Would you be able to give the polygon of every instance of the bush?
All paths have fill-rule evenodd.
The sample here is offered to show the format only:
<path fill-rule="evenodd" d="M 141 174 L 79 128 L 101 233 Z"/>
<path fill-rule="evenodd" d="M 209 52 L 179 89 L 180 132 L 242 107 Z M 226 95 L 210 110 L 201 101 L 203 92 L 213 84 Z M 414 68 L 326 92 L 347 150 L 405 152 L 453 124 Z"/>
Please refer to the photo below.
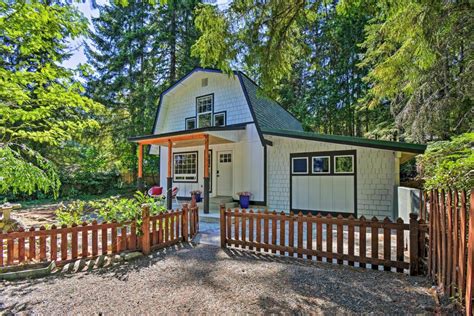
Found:
<path fill-rule="evenodd" d="M 60 180 L 62 184 L 60 191 L 60 195 L 63 197 L 76 197 L 81 194 L 100 195 L 120 185 L 120 176 L 119 172 L 115 170 L 103 172 L 79 171 L 72 173 L 61 173 Z"/>
<path fill-rule="evenodd" d="M 138 225 L 141 225 L 142 205 L 146 204 L 150 205 L 150 215 L 155 215 L 166 210 L 164 203 L 164 199 L 158 201 L 153 198 L 145 196 L 142 192 L 136 192 L 133 198 L 126 198 L 114 197 L 88 202 L 78 200 L 71 203 L 66 206 L 62 205 L 56 212 L 57 219 L 61 225 L 65 224 L 70 225 L 74 223 L 91 222 L 96 219 L 99 222 L 105 221 L 110 222 L 114 221 L 121 222 L 136 220 Z"/>
<path fill-rule="evenodd" d="M 420 156 L 417 161 L 420 171 L 421 176 L 425 181 L 425 189 L 443 188 L 445 189 L 449 188 L 469 190 L 474 187 L 474 148 L 474 133 L 466 133 L 459 136 L 452 138 L 451 141 L 440 141 L 429 144 L 428 148 L 424 155 Z"/>

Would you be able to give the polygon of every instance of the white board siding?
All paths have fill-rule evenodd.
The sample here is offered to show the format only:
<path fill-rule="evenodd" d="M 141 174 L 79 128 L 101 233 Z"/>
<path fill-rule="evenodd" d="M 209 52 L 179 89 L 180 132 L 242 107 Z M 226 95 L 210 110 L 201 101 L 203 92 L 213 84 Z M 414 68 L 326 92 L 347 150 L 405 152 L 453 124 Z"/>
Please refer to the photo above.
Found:
<path fill-rule="evenodd" d="M 180 131 L 185 129 L 185 118 L 196 116 L 196 98 L 203 95 L 214 94 L 214 113 L 224 111 L 226 111 L 226 117 L 227 125 L 249 122 L 253 121 L 252 116 L 240 84 L 238 78 L 224 74 L 198 71 L 194 73 L 188 78 L 166 94 L 163 98 L 157 124 L 154 131 L 155 134 Z M 205 88 L 201 86 L 201 78 L 208 78 L 208 84 Z"/>
<path fill-rule="evenodd" d="M 232 174 L 233 192 L 234 199 L 239 198 L 235 193 L 242 191 L 249 191 L 253 194 L 252 201 L 264 201 L 264 150 L 259 138 L 254 124 L 248 124 L 245 131 L 234 131 L 240 132 L 241 136 L 239 141 L 234 143 L 215 145 L 210 145 L 209 149 L 212 149 L 212 191 L 210 196 L 215 197 L 217 192 L 216 188 L 217 180 L 216 176 L 217 160 L 217 152 L 231 150 L 233 155 L 232 158 L 233 170 Z M 173 183 L 173 185 L 179 188 L 178 197 L 190 197 L 190 190 L 203 190 L 203 177 L 204 169 L 203 154 L 204 146 L 177 148 L 173 150 L 173 153 L 194 151 L 198 151 L 198 183 Z M 160 173 L 160 182 L 166 191 L 167 147 L 161 147 L 160 170 L 165 171 Z"/>
<path fill-rule="evenodd" d="M 375 216 L 382 218 L 386 216 L 393 217 L 393 208 L 395 181 L 395 155 L 393 151 L 337 144 L 266 135 L 265 138 L 273 142 L 273 146 L 267 146 L 267 174 L 268 208 L 287 211 L 290 207 L 290 153 L 300 153 L 325 151 L 356 150 L 357 159 L 357 215 L 369 217 Z M 334 199 L 328 197 L 332 194 L 329 188 L 333 186 L 332 177 L 326 176 L 322 177 L 312 176 L 328 182 L 323 184 L 320 199 L 321 205 L 328 208 L 333 207 Z M 293 205 L 296 209 L 299 202 L 294 201 Z"/>

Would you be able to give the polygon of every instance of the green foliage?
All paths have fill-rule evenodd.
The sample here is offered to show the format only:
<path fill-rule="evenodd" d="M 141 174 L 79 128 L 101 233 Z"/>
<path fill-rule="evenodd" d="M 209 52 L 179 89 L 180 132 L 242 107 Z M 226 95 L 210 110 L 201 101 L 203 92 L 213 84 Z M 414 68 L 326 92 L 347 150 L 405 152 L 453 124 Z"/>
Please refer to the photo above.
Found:
<path fill-rule="evenodd" d="M 436 1 L 428 2 L 408 0 L 373 1 L 344 0 L 348 8 L 355 3 L 365 3 L 365 7 L 373 10 L 376 14 L 366 28 L 366 37 L 362 45 L 366 52 L 360 65 L 370 69 L 365 79 L 370 85 L 369 91 L 363 98 L 363 103 L 371 108 L 389 103 L 398 129 L 407 139 L 422 142 L 431 139 L 448 139 L 452 135 L 469 131 L 473 123 L 473 96 L 472 83 L 474 79 L 472 70 L 473 58 L 472 43 L 474 39 L 474 17 L 472 4 L 467 1 Z"/>
<path fill-rule="evenodd" d="M 234 57 L 235 59 L 236 52 L 233 48 L 230 42 L 231 36 L 228 22 L 223 14 L 215 6 L 202 4 L 195 9 L 196 15 L 195 24 L 197 29 L 202 34 L 192 47 L 192 56 L 199 57 L 201 66 L 206 67 L 216 67 L 227 73 L 231 73 L 232 71 L 230 64 Z"/>
<path fill-rule="evenodd" d="M 36 1 L 20 2 L 0 2 L 0 140 L 1 154 L 7 164 L 1 172 L 7 181 L 5 185 L 0 186 L 0 194 L 7 191 L 32 193 L 34 190 L 51 191 L 57 196 L 60 185 L 56 171 L 52 163 L 40 153 L 47 148 L 59 145 L 63 142 L 81 136 L 84 131 L 98 128 L 99 124 L 92 114 L 102 112 L 102 106 L 83 95 L 84 87 L 74 79 L 74 72 L 61 66 L 61 62 L 69 56 L 67 52 L 69 41 L 87 33 L 87 20 L 71 6 L 51 5 Z"/>
<path fill-rule="evenodd" d="M 30 194 L 38 190 L 47 193 L 51 191 L 56 198 L 60 185 L 59 177 L 53 164 L 49 161 L 33 150 L 25 146 L 16 146 L 12 144 L 0 145 L 0 160 L 1 164 L 0 173 L 0 193 L 9 192 L 16 194 L 22 192 Z"/>
<path fill-rule="evenodd" d="M 453 137 L 451 141 L 440 141 L 429 144 L 428 148 L 424 155 L 418 157 L 417 162 L 421 170 L 422 177 L 425 181 L 425 189 L 441 188 L 463 189 L 469 190 L 474 187 L 474 133 L 467 133 L 456 137 Z"/>
<path fill-rule="evenodd" d="M 150 215 L 156 215 L 166 210 L 164 203 L 164 199 L 159 200 L 146 196 L 140 192 L 136 192 L 133 199 L 126 198 L 114 197 L 88 202 L 78 200 L 71 203 L 66 206 L 62 206 L 56 210 L 56 216 L 60 224 L 70 225 L 74 223 L 90 222 L 95 219 L 99 221 L 114 222 L 124 222 L 134 220 L 140 225 L 142 221 L 142 207 L 145 203 L 150 206 Z"/>
<path fill-rule="evenodd" d="M 223 11 L 212 5 L 200 5 L 196 11 L 197 16 L 195 22 L 198 29 L 202 34 L 193 46 L 193 55 L 199 57 L 202 65 L 216 67 L 228 72 L 236 60 L 244 63 L 248 70 L 257 76 L 268 95 L 275 95 L 271 88 L 291 72 L 293 64 L 298 60 L 303 46 L 302 35 L 302 22 L 314 20 L 314 6 L 302 0 L 294 1 L 251 1 L 239 0 L 232 1 L 227 9 Z"/>
<path fill-rule="evenodd" d="M 94 31 L 90 36 L 92 44 L 86 45 L 86 56 L 94 74 L 84 76 L 87 81 L 87 93 L 94 99 L 106 105 L 108 113 L 102 123 L 104 128 L 94 136 L 103 140 L 109 146 L 108 151 L 116 163 L 114 167 L 123 172 L 137 172 L 137 145 L 126 140 L 128 137 L 152 133 L 154 118 L 159 100 L 159 93 L 180 77 L 198 65 L 197 59 L 190 57 L 191 46 L 198 34 L 193 23 L 193 11 L 197 1 L 192 0 L 180 1 L 168 1 L 163 5 L 155 5 L 149 2 L 131 0 L 125 5 L 113 2 L 99 7 L 99 16 L 92 20 Z M 144 168 L 157 172 L 158 158 L 152 155 L 145 155 Z"/>

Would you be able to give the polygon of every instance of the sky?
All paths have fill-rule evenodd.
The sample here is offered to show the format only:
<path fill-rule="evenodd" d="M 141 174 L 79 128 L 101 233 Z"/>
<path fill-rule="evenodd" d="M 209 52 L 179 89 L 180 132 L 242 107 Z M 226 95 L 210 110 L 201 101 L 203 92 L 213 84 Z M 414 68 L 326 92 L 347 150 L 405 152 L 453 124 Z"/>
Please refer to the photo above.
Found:
<path fill-rule="evenodd" d="M 84 46 L 85 38 L 78 38 L 70 43 L 70 46 L 73 51 L 73 56 L 62 64 L 69 68 L 74 68 L 81 63 L 86 63 L 87 61 L 86 57 L 84 53 Z M 75 6 L 91 21 L 91 18 L 96 17 L 99 15 L 98 9 L 93 9 L 90 1 L 86 0 L 85 3 L 81 2 L 75 2 Z M 97 5 L 104 5 L 107 1 L 105 0 L 96 0 Z M 92 28 L 92 24 L 90 22 L 90 28 Z"/>
<path fill-rule="evenodd" d="M 86 40 L 85 38 L 79 38 L 70 42 L 70 47 L 73 54 L 70 59 L 63 62 L 63 66 L 70 68 L 76 68 L 79 64 L 83 64 L 87 63 L 87 59 L 84 53 L 84 44 Z M 85 2 L 75 2 L 75 6 L 91 21 L 91 18 L 99 16 L 99 10 L 92 7 L 90 0 L 86 0 Z M 202 2 L 209 3 L 217 3 L 220 8 L 226 7 L 231 0 L 205 0 Z M 107 0 L 95 0 L 97 5 L 103 5 L 109 2 Z M 92 23 L 88 26 L 92 29 Z"/>

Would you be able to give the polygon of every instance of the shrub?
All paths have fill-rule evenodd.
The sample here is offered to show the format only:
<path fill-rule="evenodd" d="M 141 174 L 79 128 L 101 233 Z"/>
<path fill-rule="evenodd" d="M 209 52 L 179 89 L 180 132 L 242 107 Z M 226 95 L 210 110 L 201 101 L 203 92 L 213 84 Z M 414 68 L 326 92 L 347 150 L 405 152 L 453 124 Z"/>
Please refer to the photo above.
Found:
<path fill-rule="evenodd" d="M 146 196 L 140 192 L 136 192 L 133 198 L 126 198 L 114 197 L 87 202 L 81 201 L 74 201 L 66 206 L 62 205 L 55 213 L 60 224 L 70 225 L 74 223 L 89 222 L 95 219 L 100 222 L 105 221 L 110 222 L 114 221 L 121 222 L 135 220 L 139 226 L 142 218 L 142 205 L 147 203 L 150 207 L 150 214 L 155 215 L 166 210 L 163 199 L 157 200 Z"/>
<path fill-rule="evenodd" d="M 446 189 L 450 188 L 470 190 L 474 185 L 473 177 L 474 175 L 474 133 L 466 133 L 459 136 L 452 138 L 451 141 L 440 141 L 429 144 L 428 148 L 424 155 L 420 156 L 417 160 L 421 176 L 425 181 L 425 189 L 442 188 Z"/>

